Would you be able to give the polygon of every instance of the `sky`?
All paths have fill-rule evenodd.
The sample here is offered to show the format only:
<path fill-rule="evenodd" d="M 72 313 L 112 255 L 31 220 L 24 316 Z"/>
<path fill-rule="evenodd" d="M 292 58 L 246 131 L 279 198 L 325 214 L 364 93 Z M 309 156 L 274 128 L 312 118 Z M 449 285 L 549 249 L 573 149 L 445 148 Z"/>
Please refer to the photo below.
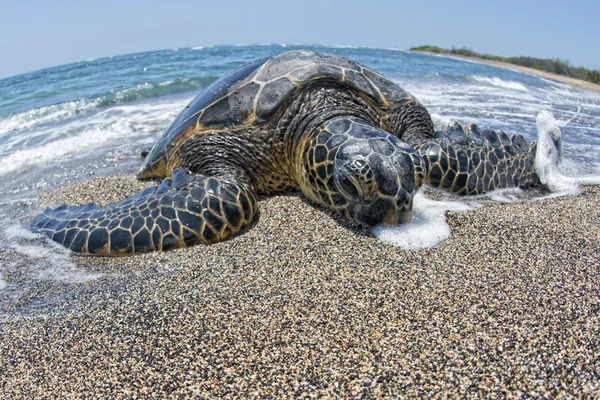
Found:
<path fill-rule="evenodd" d="M 574 65 L 600 70 L 600 0 L 585 0 L 561 2 L 531 0 L 477 1 L 443 0 L 404 1 L 398 0 L 329 1 L 325 0 L 288 1 L 282 0 L 207 1 L 165 0 L 54 0 L 0 0 L 0 78 L 58 65 L 95 58 L 145 51 L 218 44 L 280 43 L 299 44 L 308 43 L 365 46 L 406 49 L 413 46 L 428 44 L 444 47 L 466 47 L 479 52 L 504 56 L 521 55 L 568 60 Z"/>

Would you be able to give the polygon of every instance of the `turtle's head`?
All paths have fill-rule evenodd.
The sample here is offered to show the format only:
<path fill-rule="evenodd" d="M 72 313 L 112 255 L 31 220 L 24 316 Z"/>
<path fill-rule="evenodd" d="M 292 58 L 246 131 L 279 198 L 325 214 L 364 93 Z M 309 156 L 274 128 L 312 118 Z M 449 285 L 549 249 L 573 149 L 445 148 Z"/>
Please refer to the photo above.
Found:
<path fill-rule="evenodd" d="M 412 218 L 413 197 L 423 182 L 425 175 L 425 162 L 410 146 L 391 135 L 384 134 L 362 138 L 353 137 L 340 146 L 334 161 L 333 180 L 340 194 L 347 199 L 347 212 L 351 218 L 365 225 L 374 226 L 378 224 L 393 225 L 410 222 Z"/>

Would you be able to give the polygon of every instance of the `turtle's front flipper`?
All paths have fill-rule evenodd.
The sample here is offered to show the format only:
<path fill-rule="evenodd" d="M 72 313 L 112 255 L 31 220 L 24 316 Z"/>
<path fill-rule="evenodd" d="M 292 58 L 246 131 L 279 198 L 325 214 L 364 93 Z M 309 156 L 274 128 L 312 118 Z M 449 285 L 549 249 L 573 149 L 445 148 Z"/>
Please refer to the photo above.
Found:
<path fill-rule="evenodd" d="M 521 135 L 515 134 L 510 137 L 503 132 L 488 130 L 481 131 L 474 123 L 463 128 L 457 123 L 453 123 L 444 131 L 438 132 L 433 139 L 415 147 L 416 151 L 425 159 L 428 171 L 426 181 L 430 185 L 451 191 L 460 195 L 483 194 L 495 189 L 512 187 L 529 188 L 540 184 L 534 165 L 536 142 L 529 147 Z"/>
<path fill-rule="evenodd" d="M 248 185 L 214 177 L 207 177 L 190 173 L 189 171 L 180 169 L 173 172 L 173 179 L 165 179 L 159 186 L 151 187 L 124 200 L 101 208 L 94 204 L 83 206 L 64 206 L 47 210 L 33 220 L 31 227 L 34 232 L 44 234 L 53 240 L 78 253 L 102 255 L 120 255 L 183 247 L 201 243 L 206 244 L 215 243 L 235 234 L 251 222 L 257 210 L 256 195 Z"/>

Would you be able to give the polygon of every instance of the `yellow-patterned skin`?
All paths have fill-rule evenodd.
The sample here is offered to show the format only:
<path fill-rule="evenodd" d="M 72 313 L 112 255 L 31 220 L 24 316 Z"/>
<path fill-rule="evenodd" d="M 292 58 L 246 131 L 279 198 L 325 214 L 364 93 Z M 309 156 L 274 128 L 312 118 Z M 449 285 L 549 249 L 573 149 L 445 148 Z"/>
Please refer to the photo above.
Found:
<path fill-rule="evenodd" d="M 63 206 L 54 210 L 48 210 L 36 218 L 36 224 L 42 228 L 44 232 L 52 232 L 51 238 L 78 253 L 100 255 L 120 255 L 159 250 L 167 250 L 197 244 L 210 244 L 223 240 L 236 233 L 251 223 L 257 211 L 257 200 L 255 194 L 247 185 L 229 182 L 212 177 L 208 178 L 192 174 L 186 170 L 176 170 L 172 179 L 166 179 L 158 186 L 147 189 L 123 201 L 101 208 L 93 204 L 82 206 Z"/>
<path fill-rule="evenodd" d="M 535 170 L 534 161 L 536 150 L 536 141 L 528 147 L 522 135 L 514 134 L 509 137 L 504 132 L 488 130 L 482 131 L 474 124 L 467 125 L 464 130 L 457 122 L 448 127 L 446 131 L 439 132 L 434 139 L 415 146 L 416 151 L 422 156 L 426 163 L 428 172 L 426 182 L 432 186 L 451 191 L 460 195 L 473 195 L 484 194 L 495 189 L 514 187 L 525 189 L 540 185 L 540 181 Z"/>

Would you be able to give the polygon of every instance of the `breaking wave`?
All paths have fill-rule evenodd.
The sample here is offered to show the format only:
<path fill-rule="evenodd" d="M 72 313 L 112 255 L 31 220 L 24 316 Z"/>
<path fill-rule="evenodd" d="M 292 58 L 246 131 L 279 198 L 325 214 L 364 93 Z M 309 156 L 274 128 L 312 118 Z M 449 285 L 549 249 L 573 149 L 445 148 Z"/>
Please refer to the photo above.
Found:
<path fill-rule="evenodd" d="M 466 75 L 464 74 L 458 75 L 436 72 L 415 78 L 419 81 L 439 82 L 444 84 L 473 85 L 487 87 L 495 87 L 505 89 L 512 91 L 528 92 L 531 90 L 523 83 L 515 81 L 502 79 L 498 77 L 491 77 L 480 75 Z M 552 81 L 544 81 L 538 80 L 537 83 L 543 83 L 553 87 Z"/>
<path fill-rule="evenodd" d="M 506 81 L 501 79 L 497 77 L 473 76 L 469 76 L 468 78 L 476 82 L 491 86 L 494 86 L 513 90 L 522 91 L 528 91 L 530 90 L 521 83 L 513 81 Z"/>
<path fill-rule="evenodd" d="M 184 93 L 205 87 L 217 78 L 215 75 L 200 79 L 183 78 L 157 83 L 145 83 L 119 90 L 115 90 L 95 96 L 29 110 L 0 119 L 0 136 L 14 131 L 31 129 L 41 125 L 64 120 L 83 115 L 93 110 L 103 109 L 116 105 L 148 100 L 164 96 Z"/>
<path fill-rule="evenodd" d="M 142 105 L 125 105 L 114 107 L 69 124 L 68 128 L 70 135 L 39 146 L 19 150 L 0 159 L 0 177 L 37 165 L 44 165 L 70 154 L 84 154 L 88 150 L 119 140 L 125 140 L 129 137 L 137 137 L 155 134 L 162 129 L 166 128 L 185 105 L 188 99 L 178 101 L 164 102 Z"/>
<path fill-rule="evenodd" d="M 16 114 L 0 120 L 0 136 L 13 131 L 29 129 L 42 124 L 50 123 L 55 121 L 67 119 L 80 114 L 88 110 L 91 110 L 98 107 L 98 102 L 93 100 L 83 99 L 82 100 L 72 101 L 48 106 L 30 110 Z"/>

